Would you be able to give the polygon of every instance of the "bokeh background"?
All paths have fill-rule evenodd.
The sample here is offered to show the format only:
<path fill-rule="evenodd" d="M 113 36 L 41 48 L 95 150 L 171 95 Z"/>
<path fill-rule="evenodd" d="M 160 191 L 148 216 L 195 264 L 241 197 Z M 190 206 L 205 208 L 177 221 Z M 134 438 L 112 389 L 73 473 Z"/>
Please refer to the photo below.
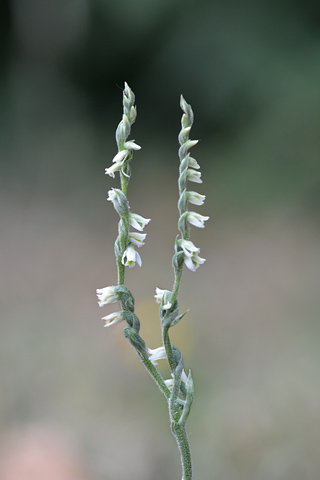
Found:
<path fill-rule="evenodd" d="M 320 286 L 320 6 L 316 0 L 261 1 L 211 0 L 63 0 L 2 0 L 0 8 L 0 113 L 1 198 L 0 475 L 1 480 L 91 480 L 135 478 L 140 480 L 180 478 L 180 465 L 164 401 L 123 336 L 122 325 L 103 330 L 100 318 L 113 310 L 98 308 L 94 289 L 116 283 L 116 271 L 113 252 L 118 220 L 106 193 L 119 182 L 103 175 L 116 152 L 114 133 L 122 113 L 122 87 L 126 80 L 137 95 L 138 118 L 131 135 L 144 149 L 135 153 L 129 193 L 131 210 L 153 220 L 147 228 L 147 244 L 140 250 L 144 267 L 128 270 L 127 285 L 134 292 L 143 335 L 151 349 L 160 345 L 160 330 L 153 288 L 170 288 L 172 281 L 171 259 L 177 228 L 177 137 L 180 127 L 179 97 L 182 92 L 196 113 L 192 137 L 202 139 L 192 152 L 201 165 L 204 182 L 195 189 L 208 196 L 200 212 L 211 217 L 205 230 L 192 229 L 192 239 L 207 260 L 196 273 L 184 271 L 179 305 L 192 310 L 175 329 L 174 340 L 184 353 L 186 368 L 192 367 L 197 395 L 187 424 L 193 453 L 195 478 L 206 480 L 317 480 L 320 475 L 320 333 L 319 328 Z"/>

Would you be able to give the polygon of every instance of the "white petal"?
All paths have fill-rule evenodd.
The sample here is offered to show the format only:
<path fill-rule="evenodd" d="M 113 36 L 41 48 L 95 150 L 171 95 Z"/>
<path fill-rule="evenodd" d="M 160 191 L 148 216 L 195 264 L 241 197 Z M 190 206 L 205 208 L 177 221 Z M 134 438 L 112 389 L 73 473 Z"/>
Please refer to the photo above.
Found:
<path fill-rule="evenodd" d="M 143 244 L 144 246 L 144 241 L 146 237 L 147 234 L 143 234 L 135 232 L 130 232 L 129 235 L 129 239 L 134 246 L 141 247 Z"/>
<path fill-rule="evenodd" d="M 127 141 L 129 142 L 125 142 L 124 147 L 125 149 L 130 150 L 140 150 L 141 148 L 142 147 L 138 145 L 133 141 Z"/>
<path fill-rule="evenodd" d="M 187 171 L 187 179 L 195 183 L 202 183 L 201 176 L 201 172 L 196 172 L 195 170 L 189 169 Z"/>
<path fill-rule="evenodd" d="M 195 205 L 202 206 L 206 197 L 205 195 L 202 195 L 196 192 L 191 191 L 189 192 L 188 193 L 188 201 L 193 204 Z"/>
<path fill-rule="evenodd" d="M 123 150 L 118 152 L 114 158 L 113 159 L 113 163 L 118 163 L 122 165 L 129 153 L 130 152 L 126 149 Z"/>
<path fill-rule="evenodd" d="M 187 221 L 193 225 L 199 228 L 203 228 L 205 227 L 204 222 L 208 220 L 210 218 L 207 216 L 203 216 L 197 213 L 193 212 L 189 212 L 187 216 Z"/>
<path fill-rule="evenodd" d="M 104 327 L 108 327 L 116 323 L 118 323 L 124 320 L 123 315 L 122 317 L 121 312 L 115 312 L 103 317 L 102 318 L 102 319 L 105 323 Z"/>

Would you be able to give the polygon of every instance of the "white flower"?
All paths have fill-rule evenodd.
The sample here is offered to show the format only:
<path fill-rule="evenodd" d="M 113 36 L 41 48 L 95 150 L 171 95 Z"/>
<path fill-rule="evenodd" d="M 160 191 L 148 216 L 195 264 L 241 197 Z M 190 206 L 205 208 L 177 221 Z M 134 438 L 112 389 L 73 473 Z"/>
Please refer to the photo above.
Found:
<path fill-rule="evenodd" d="M 135 266 L 135 263 L 138 263 L 139 267 L 142 264 L 140 255 L 136 251 L 132 245 L 129 245 L 125 251 L 122 257 L 122 264 L 131 268 Z"/>
<path fill-rule="evenodd" d="M 192 271 L 196 271 L 197 268 L 206 261 L 206 260 L 200 257 L 199 256 L 197 252 L 190 257 L 185 255 L 184 260 L 184 262 L 188 269 L 189 269 Z"/>
<path fill-rule="evenodd" d="M 166 301 L 167 293 L 170 293 L 166 290 L 163 290 L 156 287 L 156 296 L 155 294 L 156 301 L 157 303 L 161 303 L 164 296 L 164 302 Z M 170 309 L 172 305 L 170 302 L 166 302 L 162 307 L 165 311 L 166 310 Z"/>
<path fill-rule="evenodd" d="M 108 327 L 115 324 L 125 320 L 121 313 L 122 312 L 115 312 L 103 317 L 102 318 L 102 319 L 105 323 L 104 327 Z"/>
<path fill-rule="evenodd" d="M 119 151 L 113 159 L 113 163 L 116 163 L 121 165 L 122 166 L 126 159 L 129 153 L 130 153 L 129 150 L 125 149 L 120 151 Z"/>
<path fill-rule="evenodd" d="M 101 289 L 96 289 L 97 296 L 98 298 L 98 302 L 100 307 L 107 304 L 117 302 L 119 299 L 116 293 L 115 292 L 115 287 L 113 286 L 108 286 L 110 287 L 105 287 Z"/>
<path fill-rule="evenodd" d="M 157 365 L 157 361 L 162 359 L 166 359 L 167 357 L 166 352 L 164 346 L 162 346 L 155 349 L 149 349 L 148 347 L 148 352 L 150 356 L 149 359 L 153 364 L 153 365 Z"/>
<path fill-rule="evenodd" d="M 164 380 L 164 381 L 166 385 L 169 389 L 170 391 L 173 387 L 174 382 L 173 378 L 169 378 L 171 379 Z"/>
<path fill-rule="evenodd" d="M 192 169 L 188 169 L 187 172 L 187 179 L 195 183 L 202 183 L 201 176 L 201 172 L 196 172 L 196 171 Z"/>
<path fill-rule="evenodd" d="M 151 219 L 147 219 L 137 214 L 131 213 L 130 212 L 129 222 L 132 227 L 140 231 L 142 231 L 146 225 L 150 222 Z"/>
<path fill-rule="evenodd" d="M 112 189 L 108 191 L 108 198 L 107 200 L 112 202 L 117 199 L 117 194 L 114 189 Z"/>
<path fill-rule="evenodd" d="M 162 298 L 166 290 L 163 290 L 157 287 L 156 288 L 156 295 L 154 297 L 156 298 L 156 302 L 161 304 Z"/>
<path fill-rule="evenodd" d="M 185 256 L 192 257 L 195 253 L 199 253 L 200 251 L 200 249 L 195 246 L 191 241 L 182 239 L 179 242 L 180 247 L 183 249 Z"/>
<path fill-rule="evenodd" d="M 200 167 L 200 166 L 197 162 L 195 158 L 191 157 L 189 157 L 189 164 L 188 164 L 190 168 L 199 169 Z"/>
<path fill-rule="evenodd" d="M 129 241 L 134 245 L 138 247 L 141 247 L 143 244 L 144 246 L 144 241 L 146 237 L 147 234 L 143 234 L 135 232 L 130 232 L 129 235 Z"/>
<path fill-rule="evenodd" d="M 189 191 L 187 194 L 187 198 L 189 202 L 195 205 L 203 205 L 206 196 L 193 191 Z"/>
<path fill-rule="evenodd" d="M 198 140 L 190 140 L 190 139 L 186 141 L 182 146 L 185 150 L 188 150 L 194 146 L 200 141 Z"/>
<path fill-rule="evenodd" d="M 170 390 L 173 388 L 174 380 L 175 379 L 171 378 L 164 381 L 167 386 Z M 186 383 L 188 378 L 184 370 L 183 369 L 181 376 L 181 381 L 185 383 Z"/>
<path fill-rule="evenodd" d="M 191 224 L 199 228 L 203 228 L 205 227 L 204 222 L 208 220 L 210 218 L 207 216 L 203 216 L 197 213 L 193 212 L 189 212 L 187 215 L 187 221 Z"/>
<path fill-rule="evenodd" d="M 105 174 L 106 174 L 114 178 L 115 177 L 114 172 L 121 170 L 122 166 L 122 164 L 118 163 L 116 163 L 110 167 L 105 169 Z"/>
<path fill-rule="evenodd" d="M 128 141 L 124 143 L 124 148 L 128 150 L 140 150 L 141 148 L 141 146 L 137 145 L 134 141 L 133 139 L 132 141 Z"/>
<path fill-rule="evenodd" d="M 183 369 L 181 376 L 181 380 L 185 383 L 186 383 L 188 378 L 184 370 Z"/>

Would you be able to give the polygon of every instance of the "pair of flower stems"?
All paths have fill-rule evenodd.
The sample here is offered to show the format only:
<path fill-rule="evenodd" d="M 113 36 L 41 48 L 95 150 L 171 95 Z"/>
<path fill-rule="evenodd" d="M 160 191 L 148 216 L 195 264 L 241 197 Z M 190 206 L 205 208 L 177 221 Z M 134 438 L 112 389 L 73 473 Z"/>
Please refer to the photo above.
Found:
<path fill-rule="evenodd" d="M 191 371 L 186 376 L 182 355 L 179 349 L 172 345 L 169 335 L 169 329 L 178 323 L 186 313 L 179 314 L 177 297 L 184 265 L 193 272 L 206 260 L 199 256 L 200 250 L 190 240 L 190 224 L 200 228 L 204 228 L 204 222 L 210 218 L 188 210 L 188 204 L 200 205 L 204 204 L 205 196 L 193 191 L 187 191 L 187 182 L 202 183 L 198 162 L 191 157 L 189 151 L 199 141 L 188 139 L 194 118 L 192 108 L 181 95 L 180 105 L 183 112 L 179 137 L 180 146 L 179 151 L 180 166 L 179 171 L 179 217 L 178 226 L 180 233 L 175 242 L 175 253 L 172 260 L 174 275 L 174 285 L 171 291 L 157 288 L 155 297 L 160 306 L 159 310 L 162 333 L 162 346 L 155 349 L 149 349 L 139 334 L 140 322 L 134 311 L 134 296 L 124 285 L 126 267 L 141 266 L 141 258 L 135 247 L 142 247 L 146 234 L 131 231 L 130 227 L 142 232 L 150 220 L 130 211 L 127 198 L 127 189 L 131 174 L 131 162 L 134 152 L 142 148 L 132 140 L 127 140 L 137 116 L 134 94 L 126 82 L 123 94 L 123 115 L 116 131 L 116 140 L 119 151 L 114 158 L 112 166 L 106 169 L 105 173 L 114 178 L 117 171 L 120 175 L 121 189 L 112 188 L 108 193 L 108 200 L 112 202 L 115 209 L 119 215 L 118 234 L 114 248 L 117 263 L 118 285 L 97 289 L 98 302 L 100 307 L 111 303 L 120 302 L 121 311 L 112 313 L 102 318 L 106 327 L 124 321 L 128 323 L 123 332 L 134 347 L 139 358 L 158 386 L 168 403 L 171 430 L 176 439 L 180 451 L 182 470 L 182 480 L 192 480 L 192 469 L 190 449 L 185 424 L 189 415 L 194 395 L 194 387 Z M 171 378 L 165 380 L 155 366 L 160 359 L 167 359 L 171 372 Z"/>

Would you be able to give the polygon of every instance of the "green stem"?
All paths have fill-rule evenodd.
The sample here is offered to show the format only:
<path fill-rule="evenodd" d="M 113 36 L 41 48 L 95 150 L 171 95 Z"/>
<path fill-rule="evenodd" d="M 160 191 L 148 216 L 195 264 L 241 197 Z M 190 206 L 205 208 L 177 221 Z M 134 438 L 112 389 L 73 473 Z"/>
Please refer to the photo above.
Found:
<path fill-rule="evenodd" d="M 118 281 L 118 285 L 124 285 L 125 271 L 125 267 L 122 263 L 122 259 L 120 255 L 116 260 L 117 262 Z"/>
<path fill-rule="evenodd" d="M 141 361 L 158 386 L 160 390 L 166 398 L 168 402 L 170 396 L 170 391 L 163 379 L 163 378 L 160 373 L 147 356 L 143 355 L 141 352 L 137 351 L 137 353 Z"/>
<path fill-rule="evenodd" d="M 169 328 L 170 327 L 166 326 L 162 329 L 162 336 L 163 344 L 165 348 L 169 365 L 172 372 L 174 372 L 176 368 L 176 364 L 173 353 L 171 341 L 168 332 Z"/>
<path fill-rule="evenodd" d="M 192 480 L 192 472 L 191 453 L 187 434 L 184 426 L 178 424 L 173 422 L 171 426 L 172 430 L 177 442 L 181 457 L 182 473 L 183 473 L 182 480 Z"/>
<path fill-rule="evenodd" d="M 182 265 L 176 273 L 175 271 L 175 277 L 171 301 L 172 305 L 175 302 L 178 292 L 180 284 L 183 268 L 183 266 Z"/>

